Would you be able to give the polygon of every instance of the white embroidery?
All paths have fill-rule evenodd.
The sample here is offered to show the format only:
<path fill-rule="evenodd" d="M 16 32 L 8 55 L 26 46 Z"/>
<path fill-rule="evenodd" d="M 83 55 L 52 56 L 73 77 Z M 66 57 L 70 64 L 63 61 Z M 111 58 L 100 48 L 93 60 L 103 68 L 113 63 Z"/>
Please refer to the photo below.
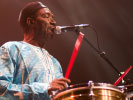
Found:
<path fill-rule="evenodd" d="M 34 50 L 40 59 L 40 61 L 41 61 L 45 71 L 45 76 L 46 80 L 48 83 L 52 82 L 52 81 L 55 77 L 54 75 L 53 77 L 54 69 L 53 63 L 51 57 L 48 52 L 44 49 L 38 48 L 33 47 Z M 38 69 L 39 69 L 39 68 L 38 67 Z"/>

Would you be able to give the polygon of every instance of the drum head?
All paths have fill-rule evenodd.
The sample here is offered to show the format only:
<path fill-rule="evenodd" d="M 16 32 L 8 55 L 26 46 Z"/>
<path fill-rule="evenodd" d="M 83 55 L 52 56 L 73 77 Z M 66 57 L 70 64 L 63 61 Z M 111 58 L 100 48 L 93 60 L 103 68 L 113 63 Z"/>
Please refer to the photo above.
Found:
<path fill-rule="evenodd" d="M 73 85 L 63 90 L 58 92 L 54 97 L 53 100 L 125 100 L 125 96 L 123 92 L 118 88 L 110 84 L 104 83 L 94 83 L 94 85 L 90 87 L 89 84 L 85 83 L 86 84 L 82 83 L 84 84 L 79 84 Z"/>

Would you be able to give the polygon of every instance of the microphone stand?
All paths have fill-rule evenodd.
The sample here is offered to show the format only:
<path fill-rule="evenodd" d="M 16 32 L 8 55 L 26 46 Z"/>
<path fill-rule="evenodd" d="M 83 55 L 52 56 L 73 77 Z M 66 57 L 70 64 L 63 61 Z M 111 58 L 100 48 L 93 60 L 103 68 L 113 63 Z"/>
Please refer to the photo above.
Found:
<path fill-rule="evenodd" d="M 103 51 L 98 50 L 90 43 L 88 39 L 84 36 L 84 38 L 83 38 L 87 44 L 88 43 L 91 47 L 91 48 L 95 49 L 93 50 L 97 52 L 97 54 L 99 54 L 101 58 L 102 58 L 115 70 L 120 77 L 122 74 L 120 72 L 112 63 L 106 56 L 106 53 Z M 78 30 L 80 29 L 76 29 L 75 31 L 77 35 L 78 35 L 80 31 Z M 124 82 L 124 84 L 125 84 L 129 83 L 123 78 Z"/>

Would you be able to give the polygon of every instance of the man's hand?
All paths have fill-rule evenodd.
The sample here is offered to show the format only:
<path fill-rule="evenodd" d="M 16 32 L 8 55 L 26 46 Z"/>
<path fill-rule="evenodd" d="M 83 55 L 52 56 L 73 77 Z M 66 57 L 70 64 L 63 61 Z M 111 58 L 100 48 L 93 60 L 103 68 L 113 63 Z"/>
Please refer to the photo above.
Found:
<path fill-rule="evenodd" d="M 23 93 L 22 92 L 18 92 L 14 94 L 14 96 L 18 96 L 19 98 L 19 100 L 23 100 Z"/>
<path fill-rule="evenodd" d="M 50 84 L 50 88 L 48 90 L 48 94 L 51 94 L 51 92 L 57 90 L 61 90 L 67 87 L 67 84 L 65 83 L 70 83 L 71 82 L 70 79 L 64 78 L 59 78 L 61 79 L 56 79 L 51 82 Z"/>

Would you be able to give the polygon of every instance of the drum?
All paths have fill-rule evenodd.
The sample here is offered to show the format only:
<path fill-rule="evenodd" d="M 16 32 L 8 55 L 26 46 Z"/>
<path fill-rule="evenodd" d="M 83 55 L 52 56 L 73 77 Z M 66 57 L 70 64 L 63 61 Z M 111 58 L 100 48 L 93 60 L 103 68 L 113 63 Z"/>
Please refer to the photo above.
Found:
<path fill-rule="evenodd" d="M 126 85 L 122 86 L 124 87 L 124 92 L 126 96 L 126 100 L 133 100 L 133 84 L 128 84 L 130 85 Z"/>
<path fill-rule="evenodd" d="M 90 83 L 82 84 L 78 84 L 71 86 L 66 89 L 63 90 L 56 93 L 52 100 L 126 100 L 126 97 L 122 91 L 123 90 L 121 90 L 117 87 L 113 85 L 105 83 L 98 83 L 88 82 Z"/>
<path fill-rule="evenodd" d="M 126 95 L 126 100 L 133 100 L 133 91 L 131 92 L 127 92 Z"/>

